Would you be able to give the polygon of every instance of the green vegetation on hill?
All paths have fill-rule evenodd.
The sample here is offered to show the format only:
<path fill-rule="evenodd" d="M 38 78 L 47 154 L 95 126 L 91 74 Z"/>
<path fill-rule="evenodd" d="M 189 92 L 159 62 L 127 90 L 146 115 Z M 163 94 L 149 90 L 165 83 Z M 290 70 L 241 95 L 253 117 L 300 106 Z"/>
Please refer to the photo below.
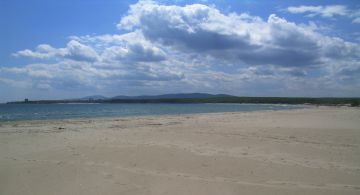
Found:
<path fill-rule="evenodd" d="M 213 98 L 183 98 L 161 99 L 156 99 L 130 100 L 126 100 L 116 99 L 107 101 L 110 103 L 247 103 L 270 104 L 301 104 L 324 105 L 344 105 L 359 106 L 360 98 L 300 98 L 278 97 L 217 97 Z"/>

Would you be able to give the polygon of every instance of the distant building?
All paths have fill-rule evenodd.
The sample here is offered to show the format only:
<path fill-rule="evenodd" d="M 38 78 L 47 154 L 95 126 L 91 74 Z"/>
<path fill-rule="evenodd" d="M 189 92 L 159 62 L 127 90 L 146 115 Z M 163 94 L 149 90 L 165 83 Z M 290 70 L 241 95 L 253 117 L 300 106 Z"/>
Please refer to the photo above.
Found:
<path fill-rule="evenodd" d="M 27 97 L 24 101 L 26 103 L 30 102 L 29 101 Z"/>

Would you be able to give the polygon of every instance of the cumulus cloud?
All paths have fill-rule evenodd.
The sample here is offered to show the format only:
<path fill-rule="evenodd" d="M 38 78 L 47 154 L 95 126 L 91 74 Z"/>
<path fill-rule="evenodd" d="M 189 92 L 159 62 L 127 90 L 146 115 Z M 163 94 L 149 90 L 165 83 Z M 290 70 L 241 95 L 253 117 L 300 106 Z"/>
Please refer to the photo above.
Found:
<path fill-rule="evenodd" d="M 132 32 L 119 35 L 82 36 L 82 37 L 72 36 L 70 40 L 65 48 L 55 48 L 47 44 L 38 45 L 34 51 L 28 49 L 16 52 L 13 55 L 17 57 L 27 57 L 41 59 L 47 59 L 58 58 L 59 60 L 68 59 L 76 61 L 96 62 L 103 62 L 101 61 L 110 62 L 117 61 L 125 63 L 148 62 L 156 62 L 166 60 L 166 53 L 160 48 L 152 44 L 148 41 L 138 32 Z"/>
<path fill-rule="evenodd" d="M 98 57 L 97 53 L 96 52 L 93 48 L 90 47 L 73 40 L 71 40 L 67 45 L 66 51 L 63 55 L 63 57 L 79 61 L 96 61 Z"/>
<path fill-rule="evenodd" d="M 284 91 L 304 87 L 308 87 L 313 83 L 322 83 L 312 87 L 314 89 L 341 82 L 341 78 L 360 76 L 357 70 L 360 65 L 360 44 L 349 42 L 337 37 L 333 37 L 322 34 L 315 25 L 297 24 L 273 14 L 264 19 L 260 17 L 242 13 L 224 13 L 215 7 L 201 4 L 194 4 L 182 6 L 160 4 L 154 1 L 145 0 L 130 6 L 128 13 L 116 24 L 122 33 L 115 34 L 72 36 L 64 48 L 56 48 L 46 44 L 39 45 L 33 50 L 23 50 L 15 53 L 14 56 L 56 60 L 53 64 L 40 63 L 14 68 L 0 68 L 0 75 L 24 75 L 32 80 L 34 86 L 40 89 L 78 87 L 142 89 L 187 91 L 187 90 L 206 91 L 223 90 L 215 92 L 251 91 L 256 95 L 255 90 L 262 87 L 269 88 L 280 88 Z M 318 14 L 323 17 L 331 17 L 341 15 L 347 11 L 340 7 L 328 7 L 304 7 L 297 9 L 289 9 L 294 13 Z M 345 85 L 355 85 L 349 82 Z M 353 70 L 354 74 L 347 74 Z"/>
<path fill-rule="evenodd" d="M 17 57 L 26 57 L 42 59 L 46 59 L 55 58 L 55 57 L 69 59 L 77 61 L 88 61 L 90 62 L 95 61 L 98 59 L 98 55 L 96 51 L 91 47 L 83 44 L 75 40 L 71 40 L 71 41 L 67 43 L 67 47 L 63 48 L 55 48 L 47 44 L 42 44 L 37 46 L 37 48 L 33 51 L 28 49 L 20 51 L 19 51 L 14 54 L 13 55 Z"/>
<path fill-rule="evenodd" d="M 31 80 L 36 88 L 52 88 L 50 87 L 61 89 L 92 88 L 103 88 L 109 85 L 115 85 L 122 81 L 143 81 L 147 82 L 152 81 L 167 81 L 180 80 L 185 77 L 181 71 L 160 65 L 154 64 L 139 64 L 129 69 L 125 69 L 121 67 L 117 68 L 99 67 L 95 67 L 87 62 L 62 61 L 54 64 L 30 64 L 23 67 L 15 68 L 0 68 L 0 76 L 8 77 L 14 75 L 22 75 L 23 77 Z"/>
<path fill-rule="evenodd" d="M 338 47 L 346 48 L 343 55 L 355 55 L 352 51 L 346 52 L 353 49 L 357 46 L 335 38 L 324 36 L 316 32 L 310 27 L 297 25 L 273 14 L 265 21 L 258 17 L 251 16 L 246 14 L 238 14 L 234 13 L 226 14 L 221 13 L 218 9 L 204 5 L 196 4 L 183 6 L 172 6 L 160 5 L 152 1 L 140 1 L 138 4 L 132 5 L 127 16 L 123 17 L 117 27 L 121 29 L 134 30 L 141 31 L 146 39 L 170 48 L 180 50 L 184 52 L 196 52 L 234 61 L 240 64 L 244 63 L 249 65 L 268 64 L 284 66 L 315 66 L 323 63 L 323 58 L 330 57 L 331 49 L 334 44 Z"/>
<path fill-rule="evenodd" d="M 134 42 L 136 43 L 128 43 L 125 47 L 123 46 L 112 46 L 108 48 L 106 48 L 104 52 L 102 54 L 102 59 L 106 61 L 113 61 L 134 62 L 156 62 L 165 60 L 166 58 L 165 52 L 160 49 L 160 48 L 153 46 L 149 44 L 142 44 L 138 43 Z"/>
<path fill-rule="evenodd" d="M 118 28 L 122 29 L 135 30 L 140 29 L 146 38 L 152 41 L 157 41 L 165 45 L 174 45 L 185 48 L 183 49 L 206 50 L 215 50 L 228 49 L 236 46 L 240 44 L 246 46 L 250 44 L 246 41 L 244 41 L 248 35 L 242 31 L 237 32 L 236 29 L 232 29 L 225 23 L 233 23 L 233 18 L 227 17 L 214 8 L 199 4 L 188 5 L 184 7 L 159 5 L 151 1 L 142 1 L 130 7 L 129 15 L 123 18 L 118 25 Z M 231 22 L 225 22 L 228 18 Z"/>

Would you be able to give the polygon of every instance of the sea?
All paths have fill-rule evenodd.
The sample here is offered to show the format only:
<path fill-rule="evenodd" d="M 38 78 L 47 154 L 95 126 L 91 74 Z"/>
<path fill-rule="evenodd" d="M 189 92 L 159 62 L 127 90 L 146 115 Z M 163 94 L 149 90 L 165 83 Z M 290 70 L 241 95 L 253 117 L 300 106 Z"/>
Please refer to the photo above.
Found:
<path fill-rule="evenodd" d="M 113 117 L 144 116 L 151 115 L 179 115 L 184 114 L 207 113 L 230 112 L 249 112 L 256 111 L 279 110 L 285 110 L 303 108 L 306 106 L 302 105 L 269 104 L 235 104 L 215 103 L 193 104 L 168 104 L 164 103 L 148 104 L 112 104 L 101 103 L 97 104 L 0 104 L 0 121 L 31 120 L 63 119 L 82 118 Z"/>

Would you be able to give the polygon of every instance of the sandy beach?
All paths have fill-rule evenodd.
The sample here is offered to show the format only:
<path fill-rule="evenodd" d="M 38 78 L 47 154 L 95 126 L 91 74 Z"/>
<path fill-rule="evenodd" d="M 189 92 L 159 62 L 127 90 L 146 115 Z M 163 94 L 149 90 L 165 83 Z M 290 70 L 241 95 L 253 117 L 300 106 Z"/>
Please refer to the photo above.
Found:
<path fill-rule="evenodd" d="M 0 122 L 0 194 L 5 195 L 127 195 L 140 195 L 144 194 L 157 195 L 165 194 L 174 195 L 178 194 L 209 195 L 268 194 L 266 195 L 313 194 L 360 194 L 360 112 L 359 108 L 333 107 L 312 108 L 282 111 L 264 111 L 260 112 L 199 114 L 172 116 L 156 116 L 116 118 Z"/>

